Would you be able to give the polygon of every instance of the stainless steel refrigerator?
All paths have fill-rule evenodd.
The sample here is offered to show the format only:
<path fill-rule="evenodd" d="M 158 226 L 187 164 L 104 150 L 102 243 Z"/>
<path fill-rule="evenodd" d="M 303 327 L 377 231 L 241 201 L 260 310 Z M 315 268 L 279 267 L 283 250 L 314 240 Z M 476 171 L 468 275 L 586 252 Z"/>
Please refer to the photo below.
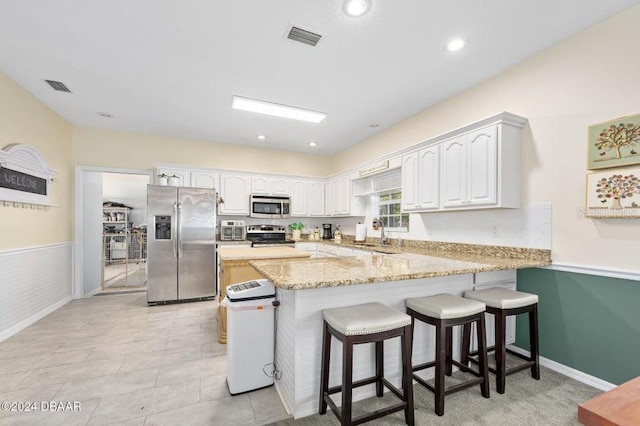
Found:
<path fill-rule="evenodd" d="M 152 303 L 205 298 L 215 296 L 216 292 L 215 249 L 216 198 L 214 189 L 191 188 L 149 185 L 147 197 L 148 219 L 147 225 L 148 241 L 148 254 L 147 263 L 148 271 L 147 302 Z"/>

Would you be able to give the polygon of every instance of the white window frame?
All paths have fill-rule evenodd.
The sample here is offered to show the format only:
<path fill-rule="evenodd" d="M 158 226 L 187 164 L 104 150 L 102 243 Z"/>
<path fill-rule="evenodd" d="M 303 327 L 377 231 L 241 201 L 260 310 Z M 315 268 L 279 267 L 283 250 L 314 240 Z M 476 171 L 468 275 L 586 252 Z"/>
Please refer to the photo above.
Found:
<path fill-rule="evenodd" d="M 401 204 L 401 198 L 392 200 L 394 202 L 381 202 L 379 197 L 402 192 L 399 190 L 395 190 L 375 195 L 371 197 L 372 214 L 374 218 L 380 219 L 380 206 L 383 204 Z M 394 232 L 409 232 L 408 226 L 394 227 L 389 227 L 385 226 L 385 231 Z M 401 211 L 400 216 L 406 215 L 409 218 L 409 213 Z M 386 217 L 390 217 L 392 215 L 386 215 Z"/>

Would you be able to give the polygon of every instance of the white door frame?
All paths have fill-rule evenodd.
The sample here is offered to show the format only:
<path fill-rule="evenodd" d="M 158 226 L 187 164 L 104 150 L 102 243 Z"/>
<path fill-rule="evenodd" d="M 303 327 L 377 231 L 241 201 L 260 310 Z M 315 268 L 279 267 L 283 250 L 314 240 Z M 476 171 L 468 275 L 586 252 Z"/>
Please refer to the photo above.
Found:
<path fill-rule="evenodd" d="M 84 298 L 83 268 L 84 270 L 83 245 L 83 216 L 84 202 L 83 197 L 84 181 L 83 172 L 95 172 L 124 174 L 147 175 L 149 178 L 149 183 L 152 184 L 154 174 L 153 170 L 124 169 L 120 168 L 100 167 L 76 165 L 74 176 L 75 185 L 74 194 L 74 231 L 73 280 L 72 295 L 73 299 Z"/>

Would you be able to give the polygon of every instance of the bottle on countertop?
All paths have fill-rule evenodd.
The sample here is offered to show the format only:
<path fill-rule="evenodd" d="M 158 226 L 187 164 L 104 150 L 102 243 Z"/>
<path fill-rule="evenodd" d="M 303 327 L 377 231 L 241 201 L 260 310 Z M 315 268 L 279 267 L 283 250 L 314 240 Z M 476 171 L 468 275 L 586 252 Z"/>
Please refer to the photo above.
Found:
<path fill-rule="evenodd" d="M 337 228 L 335 232 L 334 233 L 334 239 L 335 243 L 341 243 L 341 234 L 340 225 L 337 225 Z"/>
<path fill-rule="evenodd" d="M 316 226 L 313 233 L 313 239 L 317 241 L 321 240 L 320 239 L 320 231 L 318 227 Z"/>

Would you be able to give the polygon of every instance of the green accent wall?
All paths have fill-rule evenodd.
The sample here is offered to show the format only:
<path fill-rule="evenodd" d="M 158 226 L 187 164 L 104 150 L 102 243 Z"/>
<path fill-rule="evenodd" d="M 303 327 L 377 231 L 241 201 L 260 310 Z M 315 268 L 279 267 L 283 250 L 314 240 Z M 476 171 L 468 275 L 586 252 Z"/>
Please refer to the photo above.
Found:
<path fill-rule="evenodd" d="M 517 271 L 517 289 L 539 295 L 539 331 L 540 355 L 564 365 L 615 384 L 620 384 L 640 375 L 640 281 L 627 280 L 542 269 L 526 269 Z M 518 315 L 516 346 L 529 350 L 528 319 L 525 315 Z"/>

